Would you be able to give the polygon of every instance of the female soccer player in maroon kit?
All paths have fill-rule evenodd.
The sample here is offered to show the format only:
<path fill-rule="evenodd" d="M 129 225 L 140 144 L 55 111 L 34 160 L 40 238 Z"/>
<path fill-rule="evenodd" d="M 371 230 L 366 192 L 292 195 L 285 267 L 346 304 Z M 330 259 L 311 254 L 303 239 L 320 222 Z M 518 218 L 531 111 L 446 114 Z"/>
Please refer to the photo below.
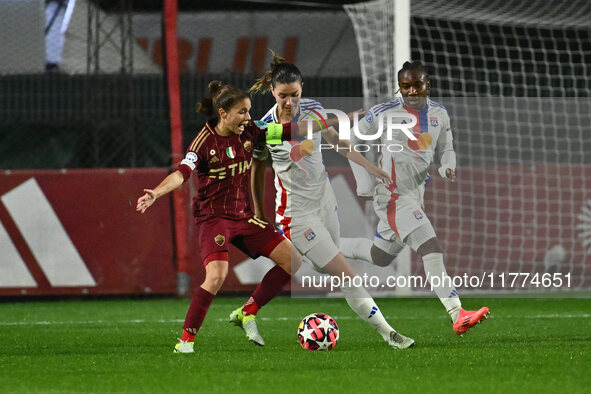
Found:
<path fill-rule="evenodd" d="M 267 256 L 277 264 L 265 276 L 245 305 L 241 323 L 250 341 L 262 346 L 264 342 L 258 332 L 254 318 L 258 309 L 278 294 L 285 283 L 289 281 L 291 274 L 299 268 L 302 259 L 293 248 L 289 240 L 275 230 L 273 226 L 254 215 L 249 205 L 250 171 L 254 146 L 261 142 L 276 143 L 291 139 L 291 132 L 297 130 L 288 123 L 283 125 L 275 124 L 268 126 L 252 121 L 249 114 L 251 103 L 249 96 L 238 88 L 215 81 L 209 84 L 210 97 L 201 101 L 198 106 L 199 111 L 216 117 L 207 122 L 190 145 L 184 158 L 174 172 L 169 175 L 154 189 L 144 189 L 145 194 L 138 199 L 136 210 L 143 213 L 160 197 L 178 188 L 196 171 L 199 179 L 199 191 L 193 207 L 201 248 L 201 254 L 206 273 L 205 280 L 195 292 L 186 316 L 183 333 L 174 351 L 181 353 L 194 353 L 194 338 L 200 327 L 215 295 L 222 285 L 228 273 L 229 242 L 251 257 Z"/>

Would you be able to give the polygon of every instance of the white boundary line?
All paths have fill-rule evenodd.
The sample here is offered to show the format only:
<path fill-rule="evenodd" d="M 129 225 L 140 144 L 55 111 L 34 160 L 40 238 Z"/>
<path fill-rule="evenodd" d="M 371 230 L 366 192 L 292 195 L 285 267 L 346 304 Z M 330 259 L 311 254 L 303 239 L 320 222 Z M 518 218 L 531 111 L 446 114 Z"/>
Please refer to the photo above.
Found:
<path fill-rule="evenodd" d="M 0 321 L 0 326 L 38 326 L 61 325 L 82 325 L 105 324 L 111 325 L 118 324 L 151 324 L 158 323 L 162 324 L 183 323 L 185 319 L 172 319 L 168 320 L 162 319 L 154 320 L 136 319 L 130 320 L 99 320 L 77 321 L 36 321 L 4 322 Z M 591 314 L 584 313 L 578 314 L 549 314 L 527 315 L 503 315 L 497 316 L 497 319 L 569 319 L 576 318 L 587 319 L 591 318 Z M 282 321 L 297 320 L 301 317 L 278 317 L 274 318 L 266 317 L 261 317 L 257 320 L 266 321 Z M 396 317 L 386 316 L 387 318 L 401 320 L 414 320 L 425 319 L 425 316 L 407 317 Z M 357 319 L 357 316 L 334 316 L 335 320 L 350 320 Z M 445 319 L 449 319 L 449 316 L 442 315 L 428 318 Z M 228 320 L 224 318 L 219 318 L 215 321 L 222 322 L 227 322 Z M 489 318 L 495 318 L 492 314 Z"/>

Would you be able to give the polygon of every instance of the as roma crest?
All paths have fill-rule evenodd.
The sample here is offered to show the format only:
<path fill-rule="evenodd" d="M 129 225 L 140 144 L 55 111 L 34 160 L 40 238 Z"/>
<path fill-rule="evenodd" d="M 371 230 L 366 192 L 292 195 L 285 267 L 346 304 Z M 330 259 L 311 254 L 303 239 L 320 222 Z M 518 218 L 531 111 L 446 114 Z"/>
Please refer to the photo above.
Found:
<path fill-rule="evenodd" d="M 219 246 L 222 246 L 225 242 L 225 237 L 223 235 L 219 234 L 214 239 L 215 243 Z"/>
<path fill-rule="evenodd" d="M 243 146 L 244 146 L 244 148 L 247 152 L 251 152 L 252 150 L 252 142 L 250 141 L 246 141 Z"/>

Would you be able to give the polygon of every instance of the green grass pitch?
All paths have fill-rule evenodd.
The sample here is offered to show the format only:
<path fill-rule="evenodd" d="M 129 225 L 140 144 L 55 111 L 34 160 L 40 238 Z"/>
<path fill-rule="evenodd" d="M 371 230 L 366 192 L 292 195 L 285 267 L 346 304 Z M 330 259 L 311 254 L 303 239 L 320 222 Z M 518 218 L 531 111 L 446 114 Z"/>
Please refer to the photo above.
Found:
<path fill-rule="evenodd" d="M 591 299 L 573 299 L 463 298 L 465 308 L 490 306 L 492 316 L 462 338 L 454 334 L 447 316 L 437 298 L 413 299 L 378 299 L 378 304 L 392 325 L 402 333 L 415 339 L 416 347 L 406 350 L 395 350 L 388 347 L 374 330 L 354 315 L 343 299 L 305 299 L 277 298 L 259 312 L 259 328 L 267 343 L 265 347 L 257 347 L 247 341 L 241 329 L 227 323 L 228 314 L 246 299 L 217 297 L 195 342 L 196 354 L 173 354 L 172 350 L 179 335 L 189 301 L 174 299 L 120 299 L 112 300 L 5 302 L 0 304 L 0 393 L 29 393 L 110 392 L 139 393 L 226 392 L 351 393 L 431 392 L 442 393 L 473 392 L 564 392 L 589 392 L 591 385 Z M 299 347 L 296 336 L 297 326 L 302 317 L 312 312 L 325 312 L 335 317 L 340 329 L 340 341 L 331 352 L 310 352 Z"/>

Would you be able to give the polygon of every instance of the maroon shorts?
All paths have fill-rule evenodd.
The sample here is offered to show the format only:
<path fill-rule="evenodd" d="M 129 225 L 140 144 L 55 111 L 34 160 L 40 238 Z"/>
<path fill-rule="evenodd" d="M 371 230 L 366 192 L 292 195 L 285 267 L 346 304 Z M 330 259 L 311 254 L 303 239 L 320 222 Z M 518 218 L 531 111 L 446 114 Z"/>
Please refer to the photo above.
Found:
<path fill-rule="evenodd" d="M 262 255 L 268 257 L 278 244 L 287 238 L 277 232 L 272 225 L 254 216 L 238 219 L 214 216 L 210 216 L 199 220 L 197 224 L 200 243 L 202 260 L 204 265 L 218 258 L 207 258 L 212 255 L 219 256 L 229 251 L 229 244 L 232 244 L 253 259 Z"/>

